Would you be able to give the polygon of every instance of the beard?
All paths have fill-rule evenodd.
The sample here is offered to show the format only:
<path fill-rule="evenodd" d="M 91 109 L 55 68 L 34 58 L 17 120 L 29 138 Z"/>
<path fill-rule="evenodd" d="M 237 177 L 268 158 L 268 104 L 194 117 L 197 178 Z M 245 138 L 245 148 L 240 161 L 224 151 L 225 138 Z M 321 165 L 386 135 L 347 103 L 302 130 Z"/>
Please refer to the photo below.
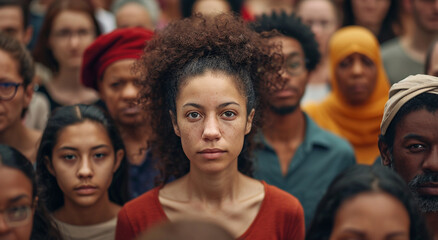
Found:
<path fill-rule="evenodd" d="M 298 105 L 283 106 L 279 107 L 271 105 L 270 104 L 270 108 L 274 113 L 282 116 L 290 114 L 294 112 L 298 107 Z"/>
<path fill-rule="evenodd" d="M 433 182 L 438 182 L 438 173 L 425 173 L 416 176 L 410 181 L 409 181 L 408 185 L 416 200 L 418 205 L 420 208 L 422 212 L 427 213 L 434 212 L 438 212 L 438 196 L 420 195 L 418 192 L 419 189 L 423 184 Z"/>

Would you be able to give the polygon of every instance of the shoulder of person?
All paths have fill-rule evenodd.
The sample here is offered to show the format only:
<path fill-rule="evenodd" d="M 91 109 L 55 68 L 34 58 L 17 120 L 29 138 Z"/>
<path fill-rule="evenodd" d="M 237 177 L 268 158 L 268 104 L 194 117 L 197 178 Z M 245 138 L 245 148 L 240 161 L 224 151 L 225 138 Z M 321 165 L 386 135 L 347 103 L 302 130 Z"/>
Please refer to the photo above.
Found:
<path fill-rule="evenodd" d="M 382 58 L 389 57 L 390 57 L 395 54 L 399 54 L 401 46 L 400 44 L 400 40 L 399 38 L 395 38 L 393 39 L 388 41 L 381 45 L 381 52 Z"/>
<path fill-rule="evenodd" d="M 289 193 L 275 186 L 267 184 L 266 195 L 264 196 L 268 198 L 266 202 L 271 208 L 276 208 L 277 213 L 278 212 L 285 213 L 294 213 L 294 214 L 298 213 L 298 214 L 303 211 L 302 208 L 301 204 L 297 198 Z"/>

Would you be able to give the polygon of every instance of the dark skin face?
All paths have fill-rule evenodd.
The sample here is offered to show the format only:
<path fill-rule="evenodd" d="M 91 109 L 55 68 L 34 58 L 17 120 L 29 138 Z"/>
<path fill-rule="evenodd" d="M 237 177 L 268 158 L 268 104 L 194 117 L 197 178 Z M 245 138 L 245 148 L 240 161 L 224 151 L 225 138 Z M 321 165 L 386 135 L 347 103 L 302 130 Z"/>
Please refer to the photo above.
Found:
<path fill-rule="evenodd" d="M 362 54 L 358 53 L 354 53 L 341 60 L 335 70 L 336 78 L 338 81 L 339 90 L 344 97 L 347 102 L 352 105 L 360 105 L 365 103 L 371 96 L 374 90 L 377 80 L 377 69 L 373 61 L 366 56 Z"/>
<path fill-rule="evenodd" d="M 393 150 L 391 151 L 386 143 L 379 141 L 379 147 L 383 164 L 387 166 L 391 164 L 391 154 L 393 161 L 393 166 L 395 170 L 407 183 L 412 180 L 415 176 L 430 173 L 438 173 L 438 132 L 435 130 L 438 129 L 438 112 L 432 113 L 425 109 L 421 109 L 408 114 L 399 121 L 396 126 L 394 139 Z M 421 195 L 434 196 L 438 196 L 438 182 L 430 182 L 419 187 L 417 191 Z"/>

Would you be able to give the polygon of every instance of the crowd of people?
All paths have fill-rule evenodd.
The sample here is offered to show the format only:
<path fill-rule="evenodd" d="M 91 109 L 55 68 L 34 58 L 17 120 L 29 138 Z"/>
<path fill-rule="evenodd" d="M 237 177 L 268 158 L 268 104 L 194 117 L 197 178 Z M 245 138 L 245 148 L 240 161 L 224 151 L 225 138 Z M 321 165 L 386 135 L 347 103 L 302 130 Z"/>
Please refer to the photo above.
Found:
<path fill-rule="evenodd" d="M 438 240 L 438 0 L 62 0 L 0 0 L 0 239 L 103 240 L 218 239 L 338 240 L 353 239 L 399 239 Z"/>

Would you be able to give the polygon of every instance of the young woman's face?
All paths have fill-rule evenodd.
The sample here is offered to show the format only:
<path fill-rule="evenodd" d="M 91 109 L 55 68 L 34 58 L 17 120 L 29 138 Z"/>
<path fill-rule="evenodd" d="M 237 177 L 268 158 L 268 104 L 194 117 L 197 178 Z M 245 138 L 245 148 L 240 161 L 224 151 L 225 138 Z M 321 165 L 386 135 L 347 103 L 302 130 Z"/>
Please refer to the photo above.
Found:
<path fill-rule="evenodd" d="M 35 200 L 32 196 L 32 184 L 29 178 L 19 170 L 4 166 L 0 166 L 0 239 L 17 240 L 29 240 L 31 235 L 33 223 L 34 203 Z"/>
<path fill-rule="evenodd" d="M 410 240 L 410 220 L 409 215 L 405 207 L 399 200 L 388 194 L 384 193 L 363 193 L 347 200 L 341 205 L 336 214 L 333 229 L 329 240 L 338 240 L 351 239 L 364 240 L 368 239 L 379 240 Z"/>
<path fill-rule="evenodd" d="M 391 0 L 351 0 L 352 9 L 355 19 L 355 23 L 366 26 L 371 25 L 371 26 L 378 25 L 382 24 L 383 21 L 388 12 L 389 8 L 391 4 Z"/>
<path fill-rule="evenodd" d="M 348 103 L 352 105 L 360 105 L 366 102 L 371 96 L 374 90 L 377 80 L 377 70 L 376 66 L 372 60 L 366 56 L 362 54 L 358 53 L 354 53 L 341 60 L 338 64 L 335 70 L 335 73 L 340 92 Z"/>
<path fill-rule="evenodd" d="M 335 10 L 333 5 L 327 0 L 307 0 L 302 2 L 297 10 L 298 16 L 302 19 L 303 23 L 309 26 L 314 34 L 319 46 L 319 49 L 322 55 L 325 55 L 327 51 L 328 42 L 331 36 L 337 29 L 339 25 Z"/>
<path fill-rule="evenodd" d="M 123 150 L 118 150 L 115 154 L 112 143 L 105 129 L 101 124 L 90 121 L 86 121 L 66 127 L 60 131 L 57 142 L 53 149 L 51 165 L 48 159 L 46 164 L 51 174 L 55 177 L 60 188 L 64 194 L 64 203 L 84 207 L 91 207 L 101 202 L 99 201 L 106 201 L 108 197 L 108 190 L 114 174 L 119 166 L 124 154 Z"/>
<path fill-rule="evenodd" d="M 82 57 L 85 50 L 94 40 L 96 36 L 96 30 L 94 26 L 92 18 L 85 13 L 77 11 L 66 10 L 58 14 L 54 19 L 49 40 L 49 45 L 55 58 L 58 62 L 60 67 L 73 68 L 80 68 L 82 63 Z"/>
<path fill-rule="evenodd" d="M 248 116 L 246 108 L 246 97 L 238 87 L 234 79 L 223 73 L 209 71 L 201 75 L 189 78 L 180 88 L 176 100 L 176 118 L 172 114 L 175 133 L 180 137 L 183 149 L 191 164 L 190 171 L 198 171 L 214 174 L 228 169 L 237 168 L 237 158 L 242 149 L 245 135 L 250 132 L 254 110 Z"/>

